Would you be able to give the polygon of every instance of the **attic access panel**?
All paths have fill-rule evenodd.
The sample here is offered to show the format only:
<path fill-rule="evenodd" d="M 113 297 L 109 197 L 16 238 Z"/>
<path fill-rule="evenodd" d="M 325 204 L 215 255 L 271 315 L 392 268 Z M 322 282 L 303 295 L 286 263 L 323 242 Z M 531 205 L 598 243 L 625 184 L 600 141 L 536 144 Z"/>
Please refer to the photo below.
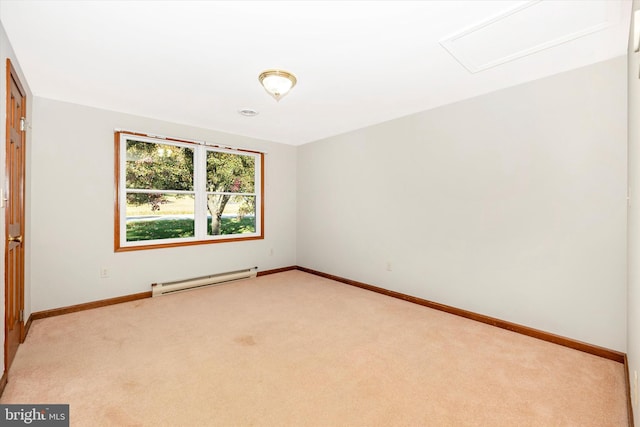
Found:
<path fill-rule="evenodd" d="M 588 35 L 611 27 L 621 19 L 621 3 L 607 0 L 577 1 L 563 1 L 533 0 L 473 26 L 440 41 L 442 46 L 471 73 L 476 73 Z"/>

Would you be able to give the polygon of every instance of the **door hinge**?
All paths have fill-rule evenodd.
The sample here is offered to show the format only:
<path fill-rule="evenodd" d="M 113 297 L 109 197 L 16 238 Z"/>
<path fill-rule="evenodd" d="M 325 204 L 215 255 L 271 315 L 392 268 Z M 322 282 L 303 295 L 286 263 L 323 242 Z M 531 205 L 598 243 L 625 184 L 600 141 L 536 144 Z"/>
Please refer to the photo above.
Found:
<path fill-rule="evenodd" d="M 25 117 L 21 117 L 20 120 L 20 131 L 25 131 L 26 129 L 26 121 Z"/>
<path fill-rule="evenodd" d="M 24 321 L 24 310 L 20 310 L 19 313 L 19 321 Z"/>

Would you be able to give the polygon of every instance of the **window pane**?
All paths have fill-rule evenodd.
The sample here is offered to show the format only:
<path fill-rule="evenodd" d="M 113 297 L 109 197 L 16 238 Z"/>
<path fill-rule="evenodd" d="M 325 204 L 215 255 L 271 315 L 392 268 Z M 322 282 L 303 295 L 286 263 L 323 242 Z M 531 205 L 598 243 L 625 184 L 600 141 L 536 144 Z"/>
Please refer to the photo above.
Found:
<path fill-rule="evenodd" d="M 195 203 L 193 195 L 178 195 L 165 193 L 161 194 L 141 193 L 128 193 L 126 207 L 126 241 L 155 240 L 194 237 Z"/>
<path fill-rule="evenodd" d="M 207 192 L 255 193 L 255 156 L 208 151 L 207 154 Z"/>
<path fill-rule="evenodd" d="M 126 188 L 135 189 L 174 190 L 180 190 L 193 191 L 193 152 L 191 148 L 165 144 L 161 144 L 131 140 L 127 140 L 126 157 Z"/>
<path fill-rule="evenodd" d="M 207 235 L 222 235 L 256 233 L 256 196 L 243 196 L 213 195 L 209 194 L 207 200 L 208 210 Z"/>

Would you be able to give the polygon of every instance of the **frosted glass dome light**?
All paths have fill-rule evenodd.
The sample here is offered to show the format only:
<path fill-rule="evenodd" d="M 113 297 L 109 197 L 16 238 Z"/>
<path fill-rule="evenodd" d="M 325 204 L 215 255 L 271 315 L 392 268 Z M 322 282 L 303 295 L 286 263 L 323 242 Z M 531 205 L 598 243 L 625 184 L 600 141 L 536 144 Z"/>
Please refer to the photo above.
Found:
<path fill-rule="evenodd" d="M 281 70 L 266 70 L 259 75 L 259 81 L 265 89 L 277 102 L 283 97 L 296 85 L 297 81 L 296 77 L 291 73 Z"/>

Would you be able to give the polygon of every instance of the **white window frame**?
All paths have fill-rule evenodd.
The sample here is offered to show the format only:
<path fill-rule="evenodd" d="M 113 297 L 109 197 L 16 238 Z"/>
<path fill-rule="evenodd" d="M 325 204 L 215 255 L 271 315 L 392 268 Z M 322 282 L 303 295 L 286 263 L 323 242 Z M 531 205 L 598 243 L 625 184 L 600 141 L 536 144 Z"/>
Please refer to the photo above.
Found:
<path fill-rule="evenodd" d="M 115 233 L 114 246 L 116 252 L 125 251 L 179 246 L 249 240 L 264 239 L 264 215 L 263 196 L 264 188 L 263 181 L 264 153 L 241 149 L 233 149 L 212 145 L 170 138 L 162 138 L 130 132 L 117 131 L 115 135 L 116 153 L 115 160 L 116 174 Z M 141 193 L 184 194 L 194 194 L 194 237 L 149 240 L 127 241 L 126 236 L 126 194 L 135 192 Z M 193 191 L 169 190 L 126 189 L 126 147 L 129 140 L 190 148 L 194 151 Z M 222 194 L 247 195 L 255 197 L 255 233 L 215 235 L 207 235 L 207 198 L 208 194 Z M 206 157 L 207 152 L 220 152 L 255 157 L 255 170 L 254 193 L 227 193 L 207 192 Z"/>

